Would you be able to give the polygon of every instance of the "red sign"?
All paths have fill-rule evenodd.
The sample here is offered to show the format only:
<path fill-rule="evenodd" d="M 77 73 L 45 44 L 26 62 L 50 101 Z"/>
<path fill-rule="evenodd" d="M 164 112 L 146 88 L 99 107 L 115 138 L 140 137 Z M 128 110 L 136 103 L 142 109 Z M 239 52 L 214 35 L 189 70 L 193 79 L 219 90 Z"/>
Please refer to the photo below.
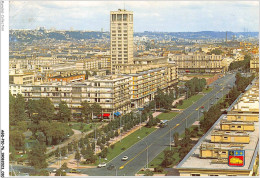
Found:
<path fill-rule="evenodd" d="M 245 151 L 243 150 L 229 150 L 228 159 L 228 165 L 231 166 L 244 166 L 245 162 Z"/>

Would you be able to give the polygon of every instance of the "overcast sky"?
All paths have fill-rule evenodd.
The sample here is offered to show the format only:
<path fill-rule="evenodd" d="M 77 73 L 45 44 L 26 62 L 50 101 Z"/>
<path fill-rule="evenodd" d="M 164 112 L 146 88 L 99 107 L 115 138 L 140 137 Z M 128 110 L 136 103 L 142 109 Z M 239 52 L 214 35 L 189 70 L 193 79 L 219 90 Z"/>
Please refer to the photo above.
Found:
<path fill-rule="evenodd" d="M 123 1 L 119 1 L 46 1 L 14 1 L 10 2 L 10 21 L 9 19 L 10 29 L 36 29 L 37 27 L 54 28 L 58 30 L 69 30 L 72 28 L 75 30 L 87 30 L 100 31 L 102 27 L 105 31 L 109 31 L 110 11 L 114 11 L 121 7 L 134 12 L 134 32 L 153 31 L 176 32 L 216 31 L 228 31 L 241 32 L 246 31 L 259 31 L 259 1 Z"/>

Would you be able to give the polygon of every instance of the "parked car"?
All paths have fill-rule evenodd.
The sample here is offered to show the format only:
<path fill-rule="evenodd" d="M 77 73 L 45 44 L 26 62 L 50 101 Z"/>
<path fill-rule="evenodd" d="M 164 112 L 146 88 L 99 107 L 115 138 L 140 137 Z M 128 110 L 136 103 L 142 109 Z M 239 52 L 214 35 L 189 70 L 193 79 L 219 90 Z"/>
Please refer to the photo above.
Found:
<path fill-rule="evenodd" d="M 125 156 L 120 160 L 125 161 L 129 159 L 127 158 L 129 157 Z"/>
<path fill-rule="evenodd" d="M 99 164 L 98 165 L 97 167 L 99 168 L 104 167 L 106 167 L 106 163 L 104 162 Z"/>
<path fill-rule="evenodd" d="M 116 167 L 112 164 L 111 164 L 106 168 L 109 170 L 111 170 L 115 168 Z"/>
<path fill-rule="evenodd" d="M 57 171 L 57 169 L 55 169 L 54 168 L 53 173 L 56 173 Z"/>

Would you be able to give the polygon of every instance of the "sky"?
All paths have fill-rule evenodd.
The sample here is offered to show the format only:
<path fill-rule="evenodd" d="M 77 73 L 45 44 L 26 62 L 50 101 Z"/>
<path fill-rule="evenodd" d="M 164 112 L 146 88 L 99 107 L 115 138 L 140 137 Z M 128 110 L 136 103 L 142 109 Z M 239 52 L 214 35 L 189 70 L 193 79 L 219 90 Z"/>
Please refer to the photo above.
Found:
<path fill-rule="evenodd" d="M 104 31 L 109 31 L 110 25 L 110 11 L 117 11 L 119 8 L 133 11 L 134 15 L 134 32 L 150 31 L 157 32 L 186 32 L 209 31 L 227 31 L 240 32 L 247 31 L 254 32 L 259 31 L 259 1 L 123 1 L 119 1 L 10 1 L 9 8 L 9 23 L 10 29 L 35 29 L 39 27 L 44 27 L 47 29 L 55 28 L 57 30 L 84 30 L 99 31 L 103 28 Z"/>

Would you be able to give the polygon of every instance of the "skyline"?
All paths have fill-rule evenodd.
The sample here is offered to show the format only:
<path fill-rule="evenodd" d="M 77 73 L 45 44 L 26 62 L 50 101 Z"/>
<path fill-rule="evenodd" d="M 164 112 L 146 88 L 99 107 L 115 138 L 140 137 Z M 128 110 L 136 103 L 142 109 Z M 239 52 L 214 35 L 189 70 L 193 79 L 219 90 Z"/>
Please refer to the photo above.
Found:
<path fill-rule="evenodd" d="M 102 29 L 105 31 L 109 31 L 110 15 L 110 11 L 115 11 L 121 8 L 134 12 L 134 32 L 152 31 L 157 32 L 186 32 L 209 31 L 224 31 L 241 32 L 246 31 L 253 32 L 258 31 L 259 23 L 259 1 L 236 1 L 230 2 L 222 1 L 218 2 L 214 1 L 182 1 L 142 1 L 138 2 L 132 1 L 109 1 L 79 1 L 75 2 L 67 1 L 60 2 L 60 1 L 49 2 L 23 1 L 10 1 L 10 13 L 9 17 L 10 21 L 10 29 L 35 29 L 39 27 L 45 27 L 47 30 L 53 28 L 57 30 L 73 30 L 99 31 Z"/>

